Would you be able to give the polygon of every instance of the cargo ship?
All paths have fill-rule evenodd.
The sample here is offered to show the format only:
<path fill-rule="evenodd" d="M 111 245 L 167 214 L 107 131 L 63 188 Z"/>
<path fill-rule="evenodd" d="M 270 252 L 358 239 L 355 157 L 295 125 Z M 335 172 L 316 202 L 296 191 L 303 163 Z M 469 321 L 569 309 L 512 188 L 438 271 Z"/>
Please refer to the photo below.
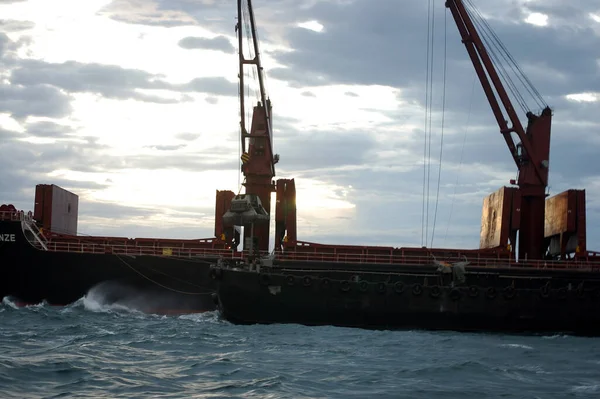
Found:
<path fill-rule="evenodd" d="M 296 212 L 294 180 L 273 182 L 275 157 L 271 155 L 270 107 L 255 107 L 251 132 L 246 134 L 243 119 L 241 123 L 244 167 L 247 181 L 245 194 L 235 196 L 223 218 L 224 226 L 244 226 L 245 255 L 240 259 L 220 259 L 212 265 L 210 275 L 217 283 L 217 304 L 223 318 L 234 323 L 292 323 L 370 328 L 418 328 L 466 331 L 555 332 L 600 336 L 600 256 L 586 247 L 586 211 L 585 190 L 571 189 L 549 198 L 547 194 L 552 111 L 539 96 L 544 106 L 540 113 L 526 111 L 527 125 L 521 123 L 497 69 L 498 54 L 491 54 L 486 44 L 499 38 L 491 31 L 480 37 L 479 29 L 491 29 L 470 1 L 448 0 L 445 5 L 451 13 L 518 172 L 518 178 L 484 199 L 481 223 L 480 248 L 471 250 L 440 248 L 399 248 L 375 246 L 329 245 L 298 241 L 296 235 Z M 263 204 L 268 211 L 270 192 L 277 192 L 275 253 L 265 254 L 269 237 L 263 212 L 248 212 Z M 249 60 L 243 58 L 240 32 L 240 77 L 246 64 L 255 65 L 261 77 L 260 57 Z M 254 16 L 250 0 L 246 5 L 255 51 L 258 55 Z M 238 18 L 242 18 L 241 8 L 242 0 L 238 0 Z M 504 45 L 496 45 L 493 50 L 506 51 Z M 261 83 L 262 104 L 271 104 L 265 99 Z M 252 139 L 247 153 L 244 144 L 247 139 Z M 504 60 L 515 62 L 509 54 Z M 524 76 L 523 84 L 531 82 Z"/>

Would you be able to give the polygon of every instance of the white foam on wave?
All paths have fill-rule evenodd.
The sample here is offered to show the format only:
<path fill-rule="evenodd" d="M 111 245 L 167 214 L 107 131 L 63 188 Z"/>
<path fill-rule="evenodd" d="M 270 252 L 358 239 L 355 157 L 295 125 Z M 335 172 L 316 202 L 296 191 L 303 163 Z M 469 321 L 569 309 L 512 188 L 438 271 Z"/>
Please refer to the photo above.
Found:
<path fill-rule="evenodd" d="M 600 383 L 596 384 L 585 384 L 576 386 L 572 388 L 572 391 L 579 393 L 583 393 L 587 394 L 594 393 L 600 393 Z"/>
<path fill-rule="evenodd" d="M 113 312 L 142 313 L 139 309 L 124 301 L 110 301 L 108 298 L 108 292 L 105 285 L 101 284 L 90 289 L 86 295 L 81 300 L 81 304 L 85 310 L 93 312 L 111 313 Z"/>
<path fill-rule="evenodd" d="M 530 346 L 522 344 L 516 344 L 512 343 L 514 344 L 501 344 L 500 347 L 511 348 L 518 348 L 522 349 L 533 350 L 534 348 Z"/>
<path fill-rule="evenodd" d="M 15 303 L 11 297 L 4 297 L 2 300 L 2 305 L 15 309 L 19 309 L 19 308 Z"/>
<path fill-rule="evenodd" d="M 28 304 L 20 306 L 19 303 L 21 302 L 16 298 L 8 296 L 2 299 L 2 305 L 4 305 L 3 309 L 10 308 L 17 310 L 23 309 L 27 309 L 38 310 L 45 307 L 49 306 L 48 302 L 45 300 L 37 304 Z"/>
<path fill-rule="evenodd" d="M 184 314 L 177 317 L 182 320 L 186 320 L 199 323 L 221 323 L 222 321 L 219 315 L 219 311 L 209 311 L 201 313 L 196 313 Z"/>
<path fill-rule="evenodd" d="M 557 335 L 546 336 L 542 336 L 542 339 L 552 339 L 565 338 L 569 338 L 569 335 L 561 334 L 555 334 Z"/>

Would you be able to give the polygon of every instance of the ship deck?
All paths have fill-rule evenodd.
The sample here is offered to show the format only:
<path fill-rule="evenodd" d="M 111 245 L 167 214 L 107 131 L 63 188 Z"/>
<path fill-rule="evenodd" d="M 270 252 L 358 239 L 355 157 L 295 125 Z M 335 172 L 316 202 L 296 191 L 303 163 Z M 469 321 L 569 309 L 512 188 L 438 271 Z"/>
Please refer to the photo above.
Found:
<path fill-rule="evenodd" d="M 587 257 L 563 261 L 543 260 L 518 260 L 511 257 L 507 250 L 468 250 L 437 248 L 394 247 L 314 244 L 309 242 L 298 241 L 294 243 L 287 243 L 284 248 L 275 252 L 275 259 L 292 264 L 311 263 L 327 264 L 333 267 L 350 264 L 389 265 L 426 265 L 430 266 L 434 264 L 450 266 L 454 263 L 467 260 L 470 266 L 493 268 L 518 268 L 576 270 L 587 271 L 600 270 L 600 256 L 595 252 L 589 252 Z M 125 255 L 130 256 L 164 256 L 184 258 L 208 257 L 243 260 L 248 258 L 248 251 L 239 251 L 228 248 L 224 242 L 216 238 L 194 239 L 139 238 L 75 235 L 69 235 L 52 232 L 42 232 L 45 248 L 40 250 L 60 252 Z M 33 222 L 31 213 L 18 212 L 0 212 L 0 222 Z"/>

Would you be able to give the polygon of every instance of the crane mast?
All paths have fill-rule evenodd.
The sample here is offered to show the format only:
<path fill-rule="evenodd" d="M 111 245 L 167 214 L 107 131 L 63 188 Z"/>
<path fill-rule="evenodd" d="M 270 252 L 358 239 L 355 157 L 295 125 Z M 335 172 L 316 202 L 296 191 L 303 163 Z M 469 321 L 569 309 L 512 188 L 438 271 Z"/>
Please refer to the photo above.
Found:
<path fill-rule="evenodd" d="M 518 169 L 518 179 L 511 184 L 517 184 L 521 205 L 514 210 L 518 213 L 516 224 L 519 230 L 518 249 L 520 259 L 543 259 L 547 246 L 544 239 L 546 190 L 548 183 L 549 161 L 552 110 L 547 106 L 538 116 L 528 111 L 526 115 L 528 122 L 525 130 L 522 125 L 489 55 L 462 0 L 446 0 L 446 7 L 450 9 L 462 39 L 493 112 L 495 118 Z M 519 143 L 515 142 L 513 134 L 517 136 Z M 512 237 L 513 245 L 516 237 Z"/>
<path fill-rule="evenodd" d="M 244 176 L 245 193 L 258 196 L 266 212 L 270 214 L 271 202 L 271 193 L 275 191 L 275 185 L 272 179 L 275 175 L 275 164 L 279 161 L 279 156 L 273 154 L 272 137 L 271 103 L 266 94 L 262 64 L 260 58 L 257 33 L 253 9 L 251 0 L 237 0 L 238 19 L 236 30 L 238 36 L 239 70 L 240 126 L 242 172 Z M 258 79 L 260 95 L 260 100 L 253 108 L 252 121 L 248 132 L 245 119 L 245 90 L 244 73 L 246 64 L 256 68 Z M 269 223 L 263 223 L 246 230 L 243 238 L 255 240 L 254 249 L 266 252 L 269 248 Z M 249 33 L 252 38 L 252 48 L 254 56 L 251 60 L 244 57 L 243 28 L 244 22 L 249 22 Z M 244 2 L 247 6 L 248 21 L 244 21 Z"/>

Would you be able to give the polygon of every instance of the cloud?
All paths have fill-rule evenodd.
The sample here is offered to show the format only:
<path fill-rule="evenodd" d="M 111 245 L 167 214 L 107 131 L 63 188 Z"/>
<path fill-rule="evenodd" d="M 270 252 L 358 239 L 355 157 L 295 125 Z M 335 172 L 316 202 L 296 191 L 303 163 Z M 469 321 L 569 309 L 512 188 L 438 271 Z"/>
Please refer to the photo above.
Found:
<path fill-rule="evenodd" d="M 156 2 L 151 0 L 114 0 L 99 12 L 99 14 L 106 15 L 115 20 L 121 22 L 154 26 L 173 27 L 192 25 L 196 24 L 195 20 L 186 13 L 181 11 L 166 10 L 160 6 L 160 2 Z"/>
<path fill-rule="evenodd" d="M 2 19 L 0 22 L 0 31 L 9 32 L 14 32 L 32 29 L 35 25 L 33 22 L 29 21 L 12 20 L 8 20 Z"/>
<path fill-rule="evenodd" d="M 112 171 L 123 169 L 162 170 L 196 171 L 221 170 L 231 170 L 236 168 L 239 163 L 238 157 L 231 157 L 232 149 L 227 147 L 218 147 L 208 148 L 200 153 L 178 152 L 175 156 L 172 152 L 179 146 L 153 146 L 161 152 L 158 153 L 154 152 L 146 154 L 134 154 L 123 157 L 109 157 L 100 165 L 99 170 Z"/>
<path fill-rule="evenodd" d="M 14 202 L 24 209 L 32 209 L 35 185 L 51 180 L 51 183 L 66 187 L 91 188 L 103 188 L 95 182 L 80 183 L 75 181 L 69 181 L 56 177 L 49 178 L 47 174 L 57 169 L 65 167 L 89 171 L 93 170 L 94 156 L 95 148 L 88 143 L 84 144 L 78 144 L 74 142 L 37 144 L 29 142 L 25 143 L 16 139 L 27 138 L 27 134 L 22 133 L 4 137 L 0 142 L 0 152 L 11 155 L 0 157 L 0 170 L 8 171 L 0 181 L 0 202 L 9 201 Z"/>
<path fill-rule="evenodd" d="M 9 38 L 4 32 L 0 32 L 0 60 L 3 58 L 8 47 L 8 46 L 11 42 Z"/>
<path fill-rule="evenodd" d="M 148 1 L 142 0 L 115 0 L 102 11 L 113 19 L 122 22 L 154 26 L 173 27 L 199 24 L 204 27 L 210 29 L 223 26 L 226 20 L 229 27 L 229 33 L 233 31 L 233 23 L 230 17 L 225 19 L 224 15 L 233 15 L 235 11 L 235 5 L 226 2 L 207 0 L 196 1 L 182 0 L 152 0 Z M 223 29 L 217 29 L 217 33 L 222 33 Z"/>
<path fill-rule="evenodd" d="M 326 32 L 317 32 L 297 27 L 288 29 L 285 38 L 291 50 L 272 53 L 281 67 L 270 70 L 269 75 L 300 87 L 339 83 L 360 84 L 379 84 L 410 89 L 415 93 L 421 92 L 425 78 L 426 22 L 426 4 L 422 2 L 401 9 L 393 0 L 380 0 L 375 8 L 369 1 L 360 0 L 347 4 L 328 2 L 318 3 L 310 9 L 311 16 L 326 27 Z M 493 20 L 492 26 L 513 55 L 530 75 L 540 90 L 548 97 L 564 94 L 566 90 L 598 89 L 600 85 L 596 61 L 600 56 L 600 37 L 587 25 L 578 26 L 571 22 L 569 26 L 552 24 L 542 29 L 523 23 L 513 23 L 512 19 Z M 448 60 L 449 72 L 448 91 L 459 92 L 470 79 L 462 78 L 473 76 L 473 70 L 452 18 L 447 16 Z M 439 6 L 435 23 L 437 28 L 435 44 L 436 70 L 434 77 L 436 87 L 441 84 L 441 70 L 444 20 L 446 12 Z M 561 14 L 563 7 L 566 16 L 573 7 L 554 2 L 556 9 L 551 13 L 548 7 L 540 7 L 550 15 Z M 592 11 L 592 5 L 582 3 L 581 13 Z M 524 13 L 522 9 L 508 7 L 512 12 Z M 499 2 L 499 8 L 507 6 L 505 2 Z M 541 3 L 529 3 L 535 9 Z"/>
<path fill-rule="evenodd" d="M 115 65 L 106 65 L 93 63 L 87 64 L 71 61 L 60 63 L 50 63 L 34 60 L 23 60 L 11 73 L 10 80 L 12 84 L 27 87 L 43 85 L 49 85 L 60 88 L 70 93 L 85 92 L 99 94 L 107 98 L 120 99 L 133 99 L 147 102 L 166 103 L 175 103 L 186 100 L 182 98 L 176 99 L 163 97 L 156 95 L 149 95 L 138 91 L 138 89 L 190 92 L 196 92 L 219 95 L 237 95 L 237 85 L 221 77 L 196 78 L 185 84 L 173 84 L 165 81 L 163 76 L 151 74 L 143 70 L 123 68 Z"/>
<path fill-rule="evenodd" d="M 155 149 L 153 150 L 164 151 L 173 151 L 181 149 L 186 147 L 186 145 L 184 144 L 180 144 L 176 145 L 158 145 L 146 146 L 143 148 Z"/>
<path fill-rule="evenodd" d="M 297 171 L 305 171 L 316 170 L 320 172 L 330 168 L 336 168 L 354 165 L 362 165 L 370 161 L 369 154 L 377 147 L 373 137 L 363 132 L 341 132 L 322 130 L 324 131 L 306 131 L 294 130 L 290 127 L 285 127 L 286 136 L 277 135 L 277 152 L 283 153 L 282 164 L 285 168 Z"/>
<path fill-rule="evenodd" d="M 200 135 L 195 133 L 179 133 L 174 136 L 178 139 L 186 141 L 193 141 L 200 137 Z"/>
<path fill-rule="evenodd" d="M 236 50 L 235 49 L 227 37 L 221 35 L 213 38 L 195 37 L 186 37 L 182 39 L 178 42 L 179 46 L 186 49 L 196 49 L 215 50 L 233 54 Z"/>
<path fill-rule="evenodd" d="M 0 138 L 5 141 L 20 137 L 21 137 L 21 133 L 5 129 L 0 126 Z"/>
<path fill-rule="evenodd" d="M 147 72 L 133 69 L 127 69 L 113 65 L 87 64 L 71 61 L 55 64 L 32 60 L 23 60 L 17 68 L 13 70 L 10 79 L 12 84 L 26 86 L 44 84 L 55 86 L 70 92 L 88 92 L 100 94 L 108 98 L 118 98 L 122 99 L 133 98 L 140 98 L 144 100 L 144 96 L 133 91 L 137 88 L 152 89 L 169 89 L 169 84 L 161 80 L 159 76 L 155 76 Z"/>
<path fill-rule="evenodd" d="M 69 115 L 71 111 L 70 97 L 54 87 L 46 84 L 36 84 L 29 86 L 23 86 L 0 84 L 0 112 L 6 112 L 16 119 L 23 120 L 29 116 L 38 116 L 60 118 Z"/>
<path fill-rule="evenodd" d="M 237 84 L 230 81 L 222 77 L 204 77 L 200 78 L 196 78 L 185 84 L 180 86 L 180 89 L 184 91 L 189 91 L 205 93 L 214 95 L 233 96 L 237 95 Z"/>
<path fill-rule="evenodd" d="M 73 132 L 73 128 L 69 126 L 63 125 L 50 121 L 40 121 L 36 122 L 31 122 L 26 124 L 26 133 L 32 136 L 38 137 L 53 138 L 62 138 L 69 137 Z"/>

